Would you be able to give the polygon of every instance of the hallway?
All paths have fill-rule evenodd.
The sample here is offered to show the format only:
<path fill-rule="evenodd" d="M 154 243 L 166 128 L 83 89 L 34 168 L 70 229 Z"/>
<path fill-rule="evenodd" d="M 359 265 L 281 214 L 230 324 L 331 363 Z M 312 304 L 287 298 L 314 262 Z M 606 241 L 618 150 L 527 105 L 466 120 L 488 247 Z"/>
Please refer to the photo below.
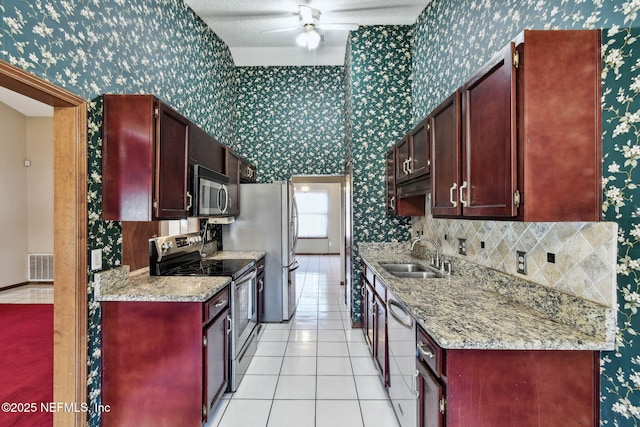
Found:
<path fill-rule="evenodd" d="M 300 267 L 297 274 L 298 305 L 295 315 L 289 322 L 280 324 L 265 324 L 256 355 L 236 393 L 227 393 L 217 405 L 216 412 L 205 427 L 398 427 L 396 419 L 367 346 L 361 329 L 352 329 L 348 309 L 344 302 L 344 287 L 340 285 L 340 260 L 338 256 L 298 256 Z"/>

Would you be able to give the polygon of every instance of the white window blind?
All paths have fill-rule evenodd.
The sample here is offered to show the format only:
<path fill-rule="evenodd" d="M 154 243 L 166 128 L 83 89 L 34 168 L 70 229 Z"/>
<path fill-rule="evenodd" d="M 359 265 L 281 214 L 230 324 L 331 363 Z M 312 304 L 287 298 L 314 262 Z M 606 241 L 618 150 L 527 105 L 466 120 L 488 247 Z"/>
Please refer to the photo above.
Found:
<path fill-rule="evenodd" d="M 295 195 L 298 207 L 299 219 L 299 227 L 298 238 L 328 238 L 328 201 L 329 199 L 327 190 L 311 190 L 306 192 L 296 191 Z"/>

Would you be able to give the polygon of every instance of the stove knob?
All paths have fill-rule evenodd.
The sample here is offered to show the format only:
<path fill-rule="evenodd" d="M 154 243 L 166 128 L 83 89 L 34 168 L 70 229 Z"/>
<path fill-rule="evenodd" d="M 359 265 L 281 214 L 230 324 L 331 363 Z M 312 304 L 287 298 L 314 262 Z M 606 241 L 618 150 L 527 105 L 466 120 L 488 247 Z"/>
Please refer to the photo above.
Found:
<path fill-rule="evenodd" d="M 164 251 L 166 251 L 168 248 L 168 243 L 164 243 L 161 245 L 161 249 Z"/>

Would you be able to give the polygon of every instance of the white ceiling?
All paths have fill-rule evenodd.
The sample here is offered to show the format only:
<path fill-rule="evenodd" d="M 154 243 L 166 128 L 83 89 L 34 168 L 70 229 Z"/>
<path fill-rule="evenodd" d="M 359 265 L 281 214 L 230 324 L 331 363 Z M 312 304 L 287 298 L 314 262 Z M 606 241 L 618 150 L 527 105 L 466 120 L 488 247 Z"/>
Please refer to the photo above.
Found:
<path fill-rule="evenodd" d="M 0 86 L 0 101 L 15 110 L 26 116 L 33 117 L 53 117 L 53 107 L 30 98 Z"/>
<path fill-rule="evenodd" d="M 297 45 L 295 39 L 301 30 L 295 30 L 272 33 L 262 33 L 267 31 L 298 26 L 298 4 L 304 4 L 320 11 L 320 27 L 324 24 L 343 24 L 352 23 L 362 25 L 413 25 L 430 0 L 255 0 L 185 0 L 186 4 L 192 8 L 201 18 L 229 47 L 236 66 L 289 66 L 312 65 L 343 65 L 348 31 L 344 30 L 318 30 L 324 39 L 316 50 L 310 51 Z"/>

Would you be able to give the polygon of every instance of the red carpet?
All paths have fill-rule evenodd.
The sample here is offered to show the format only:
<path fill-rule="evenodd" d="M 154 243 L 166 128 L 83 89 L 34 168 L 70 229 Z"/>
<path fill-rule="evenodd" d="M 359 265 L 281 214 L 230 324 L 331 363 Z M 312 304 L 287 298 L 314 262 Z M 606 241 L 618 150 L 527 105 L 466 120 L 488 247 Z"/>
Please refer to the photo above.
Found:
<path fill-rule="evenodd" d="M 0 426 L 41 427 L 53 426 L 53 417 L 51 412 L 41 410 L 41 402 L 53 402 L 53 304 L 0 304 L 0 406 Z"/>

